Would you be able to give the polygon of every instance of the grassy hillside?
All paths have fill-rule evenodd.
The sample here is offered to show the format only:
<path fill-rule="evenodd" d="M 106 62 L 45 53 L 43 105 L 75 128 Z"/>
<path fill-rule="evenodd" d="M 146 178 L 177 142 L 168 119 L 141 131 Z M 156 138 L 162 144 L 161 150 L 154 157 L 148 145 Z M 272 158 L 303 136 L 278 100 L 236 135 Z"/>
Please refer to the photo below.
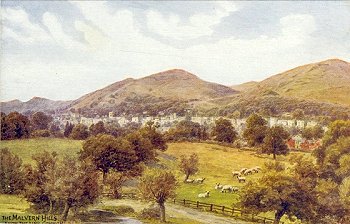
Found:
<path fill-rule="evenodd" d="M 39 138 L 35 139 L 23 139 L 19 140 L 1 141 L 0 146 L 2 148 L 8 148 L 12 152 L 17 155 L 21 158 L 23 162 L 28 164 L 32 163 L 32 156 L 37 153 L 45 150 L 49 152 L 57 151 L 58 155 L 63 157 L 65 155 L 77 156 L 77 152 L 79 152 L 82 147 L 82 141 L 66 139 L 46 138 Z"/>
<path fill-rule="evenodd" d="M 350 106 L 350 63 L 337 59 L 332 59 L 324 61 L 300 66 L 295 68 L 270 77 L 260 82 L 256 83 L 251 82 L 232 87 L 238 90 L 245 92 L 244 95 L 253 97 L 260 96 L 272 91 L 280 96 L 285 97 L 299 99 L 304 99 L 314 101 L 329 103 L 334 103 L 346 106 Z"/>

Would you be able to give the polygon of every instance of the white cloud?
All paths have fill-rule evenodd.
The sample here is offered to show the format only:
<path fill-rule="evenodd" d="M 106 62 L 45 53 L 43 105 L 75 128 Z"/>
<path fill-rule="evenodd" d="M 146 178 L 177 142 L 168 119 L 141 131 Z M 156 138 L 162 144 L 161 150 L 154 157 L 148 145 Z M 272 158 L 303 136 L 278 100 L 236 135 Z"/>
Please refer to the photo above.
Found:
<path fill-rule="evenodd" d="M 28 15 L 25 11 L 21 9 L 3 8 L 2 11 L 2 18 L 4 26 L 3 31 L 3 38 L 12 38 L 20 42 L 26 43 L 28 44 L 36 42 L 45 42 L 51 39 L 47 32 L 43 29 L 37 24 L 33 24 L 33 23 L 29 21 Z M 16 27 L 16 30 L 11 27 Z"/>
<path fill-rule="evenodd" d="M 159 35 L 170 38 L 181 40 L 193 39 L 205 36 L 210 36 L 214 32 L 213 27 L 221 22 L 223 18 L 227 17 L 232 12 L 236 11 L 235 3 L 229 2 L 223 2 L 220 1 L 212 3 L 214 8 L 213 12 L 210 14 L 198 13 L 191 16 L 188 24 L 183 24 L 179 16 L 175 14 L 172 14 L 167 17 L 163 15 L 159 12 L 152 10 L 147 13 L 147 24 L 149 29 Z"/>
<path fill-rule="evenodd" d="M 50 32 L 53 39 L 59 44 L 65 48 L 70 49 L 75 48 L 80 49 L 84 49 L 84 45 L 77 41 L 76 41 L 70 36 L 64 33 L 61 23 L 58 20 L 56 16 L 51 13 L 47 12 L 45 12 L 42 17 L 43 23 L 48 29 Z"/>

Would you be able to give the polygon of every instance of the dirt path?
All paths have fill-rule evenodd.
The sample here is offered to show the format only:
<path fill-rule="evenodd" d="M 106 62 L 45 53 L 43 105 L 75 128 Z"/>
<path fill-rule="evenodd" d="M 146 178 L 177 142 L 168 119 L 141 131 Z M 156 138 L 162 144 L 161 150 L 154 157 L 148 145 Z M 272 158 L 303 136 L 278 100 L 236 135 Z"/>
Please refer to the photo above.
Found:
<path fill-rule="evenodd" d="M 223 224 L 247 224 L 252 222 L 245 222 L 247 221 L 235 220 L 234 218 L 224 217 L 218 216 L 212 213 L 205 212 L 191 208 L 180 206 L 182 205 L 177 205 L 170 203 L 166 203 L 166 212 L 167 216 L 174 217 L 185 217 L 196 221 L 201 223 L 208 224 L 218 223 Z M 128 205 L 134 208 L 135 212 L 139 212 L 143 209 L 150 206 L 150 203 L 146 203 L 141 201 L 125 199 L 120 200 L 107 200 L 102 202 L 103 205 L 109 206 Z"/>
<path fill-rule="evenodd" d="M 236 220 L 233 218 L 223 217 L 217 216 L 212 213 L 205 212 L 198 210 L 169 203 L 166 206 L 166 211 L 169 216 L 173 216 L 175 217 L 178 215 L 184 216 L 190 219 L 203 223 L 214 224 L 212 223 L 229 224 L 247 224 L 252 222 L 240 221 L 242 220 Z"/>

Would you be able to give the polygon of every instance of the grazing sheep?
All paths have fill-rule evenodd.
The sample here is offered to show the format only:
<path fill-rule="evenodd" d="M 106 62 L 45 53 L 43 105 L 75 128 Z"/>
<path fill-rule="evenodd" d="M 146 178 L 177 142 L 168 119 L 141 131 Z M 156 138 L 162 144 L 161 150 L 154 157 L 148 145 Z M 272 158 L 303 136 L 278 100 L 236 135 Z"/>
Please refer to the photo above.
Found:
<path fill-rule="evenodd" d="M 206 198 L 210 196 L 210 191 L 205 191 L 207 192 L 198 194 L 198 197 L 201 198 Z"/>
<path fill-rule="evenodd" d="M 246 180 L 246 178 L 245 177 L 237 176 L 237 178 L 240 184 L 240 182 L 245 182 Z"/>
<path fill-rule="evenodd" d="M 194 181 L 194 179 L 189 179 L 185 180 L 185 183 L 193 183 Z"/>
<path fill-rule="evenodd" d="M 237 187 L 230 186 L 232 185 L 224 185 L 222 188 L 221 193 L 231 192 L 235 192 L 239 190 L 238 189 Z"/>
<path fill-rule="evenodd" d="M 238 176 L 241 174 L 240 171 L 233 171 L 232 173 L 233 177 Z"/>
<path fill-rule="evenodd" d="M 207 178 L 197 178 L 195 181 L 195 183 L 203 183 L 203 181 Z"/>
<path fill-rule="evenodd" d="M 221 183 L 216 183 L 215 187 L 213 187 L 217 190 L 222 189 L 223 185 L 219 184 Z"/>
<path fill-rule="evenodd" d="M 251 175 L 253 173 L 252 169 L 248 169 L 244 171 L 244 175 Z"/>
<path fill-rule="evenodd" d="M 248 168 L 243 168 L 239 171 L 241 173 L 239 174 L 243 174 Z"/>
<path fill-rule="evenodd" d="M 262 170 L 261 169 L 259 166 L 256 166 L 252 168 L 253 171 L 257 173 Z"/>

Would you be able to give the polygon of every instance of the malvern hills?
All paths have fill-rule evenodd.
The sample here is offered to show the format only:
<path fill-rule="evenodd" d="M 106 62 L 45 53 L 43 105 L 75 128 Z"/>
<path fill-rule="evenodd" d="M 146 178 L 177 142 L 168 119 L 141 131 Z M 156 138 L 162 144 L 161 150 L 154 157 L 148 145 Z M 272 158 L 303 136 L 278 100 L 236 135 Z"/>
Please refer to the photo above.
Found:
<path fill-rule="evenodd" d="M 260 82 L 252 82 L 230 87 L 204 81 L 195 75 L 180 69 L 174 69 L 154 74 L 138 79 L 127 79 L 112 84 L 104 88 L 85 95 L 75 100 L 69 101 L 52 101 L 47 99 L 36 97 L 26 102 L 15 100 L 1 103 L 1 111 L 7 113 L 15 110 L 20 112 L 33 111 L 57 111 L 64 112 L 68 110 L 90 115 L 96 114 L 107 114 L 110 110 L 117 113 L 138 114 L 145 112 L 149 114 L 156 114 L 161 111 L 167 113 L 173 112 L 182 113 L 188 109 L 207 114 L 227 115 L 237 110 L 243 113 L 259 110 L 263 110 L 268 113 L 277 114 L 285 112 L 291 112 L 298 107 L 307 113 L 315 115 L 328 115 L 335 112 L 350 113 L 350 63 L 337 59 L 332 59 L 316 63 L 304 65 L 270 77 Z"/>

